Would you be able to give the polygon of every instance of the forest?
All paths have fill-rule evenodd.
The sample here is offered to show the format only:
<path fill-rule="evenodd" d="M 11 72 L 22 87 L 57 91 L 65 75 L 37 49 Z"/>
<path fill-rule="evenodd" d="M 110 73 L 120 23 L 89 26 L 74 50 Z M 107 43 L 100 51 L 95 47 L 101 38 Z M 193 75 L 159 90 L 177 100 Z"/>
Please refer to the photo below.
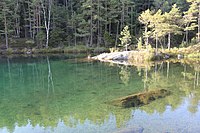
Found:
<path fill-rule="evenodd" d="M 46 48 L 50 47 L 55 48 L 62 47 L 83 45 L 87 47 L 114 47 L 120 45 L 120 33 L 126 25 L 128 26 L 130 33 L 132 47 L 137 47 L 138 41 L 141 41 L 142 45 L 146 46 L 150 44 L 153 47 L 161 47 L 165 48 L 176 47 L 183 47 L 188 46 L 191 44 L 197 44 L 200 40 L 200 0 L 117 0 L 39 0 L 0 0 L 0 37 L 1 49 L 7 49 L 18 45 L 16 40 L 25 40 L 21 41 L 24 47 L 31 45 L 33 47 L 42 48 Z"/>

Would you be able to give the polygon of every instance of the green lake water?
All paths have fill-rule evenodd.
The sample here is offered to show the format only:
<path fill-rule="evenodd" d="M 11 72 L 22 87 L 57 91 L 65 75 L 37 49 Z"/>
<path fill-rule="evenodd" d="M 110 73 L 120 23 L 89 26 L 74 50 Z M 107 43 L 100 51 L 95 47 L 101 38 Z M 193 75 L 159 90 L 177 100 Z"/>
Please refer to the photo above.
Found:
<path fill-rule="evenodd" d="M 9 132 L 22 133 L 103 133 L 174 133 L 178 132 L 183 133 L 196 133 L 200 131 L 200 82 L 199 75 L 200 67 L 198 63 L 189 63 L 189 65 L 181 63 L 154 63 L 150 66 L 147 65 L 142 67 L 125 66 L 94 61 L 89 61 L 71 56 L 62 55 L 58 57 L 54 56 L 32 57 L 14 57 L 10 58 L 4 57 L 0 57 L 0 132 L 5 133 Z M 132 94 L 158 90 L 163 89 L 169 90 L 172 93 L 167 97 L 158 99 L 144 106 L 129 108 L 118 107 L 111 104 L 112 100 Z"/>

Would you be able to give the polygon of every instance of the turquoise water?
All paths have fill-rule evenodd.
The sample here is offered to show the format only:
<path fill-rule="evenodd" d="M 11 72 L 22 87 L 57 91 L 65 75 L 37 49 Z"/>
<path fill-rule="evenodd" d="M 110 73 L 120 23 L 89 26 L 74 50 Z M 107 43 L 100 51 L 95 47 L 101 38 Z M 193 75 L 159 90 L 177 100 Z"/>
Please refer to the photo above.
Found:
<path fill-rule="evenodd" d="M 199 65 L 196 63 L 188 65 L 181 63 L 155 63 L 151 66 L 138 67 L 118 65 L 93 61 L 89 61 L 71 56 L 61 56 L 57 57 L 47 56 L 41 57 L 15 57 L 11 58 L 3 57 L 0 60 L 0 132 L 5 133 L 9 132 L 22 133 L 30 132 L 37 133 L 47 133 L 51 132 L 62 133 L 122 133 L 126 132 L 147 133 L 166 132 L 175 133 L 173 132 L 191 133 L 200 131 L 200 104 Z M 111 105 L 112 100 L 135 93 L 154 90 L 165 89 L 172 92 L 170 96 L 154 101 L 144 106 L 131 108 L 124 108 Z"/>

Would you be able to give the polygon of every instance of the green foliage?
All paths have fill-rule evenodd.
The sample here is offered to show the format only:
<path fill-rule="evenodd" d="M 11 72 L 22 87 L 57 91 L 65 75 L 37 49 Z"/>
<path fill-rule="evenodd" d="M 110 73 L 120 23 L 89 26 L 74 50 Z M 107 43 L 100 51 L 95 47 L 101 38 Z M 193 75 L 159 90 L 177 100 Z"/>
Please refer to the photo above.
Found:
<path fill-rule="evenodd" d="M 144 63 L 144 61 L 151 61 L 155 59 L 155 55 L 154 51 L 150 51 L 145 49 L 142 49 L 142 50 L 135 52 L 130 53 L 130 61 L 135 62 Z"/>
<path fill-rule="evenodd" d="M 56 46 L 62 46 L 63 44 L 61 43 L 65 40 L 63 40 L 65 35 L 65 32 L 60 28 L 56 28 L 51 31 L 50 39 L 50 43 L 51 45 L 50 46 L 56 47 L 54 46 L 58 47 Z"/>
<path fill-rule="evenodd" d="M 127 86 L 129 82 L 131 74 L 130 76 L 130 72 L 127 66 L 123 66 L 125 67 L 121 67 L 121 69 L 119 73 L 121 81 L 123 81 L 121 82 Z"/>
<path fill-rule="evenodd" d="M 105 45 L 106 47 L 113 46 L 114 42 L 115 44 L 114 40 L 108 32 L 106 31 L 104 34 L 104 39 Z"/>
<path fill-rule="evenodd" d="M 189 45 L 185 42 L 182 42 L 180 46 L 178 47 L 183 48 L 188 46 Z"/>
<path fill-rule="evenodd" d="M 34 40 L 26 40 L 26 42 L 25 43 L 29 45 L 33 45 L 35 43 Z"/>
<path fill-rule="evenodd" d="M 190 55 L 189 53 L 187 57 L 190 58 L 200 58 L 200 53 L 191 53 Z"/>
<path fill-rule="evenodd" d="M 46 38 L 45 35 L 45 34 L 41 29 L 41 31 L 37 33 L 36 38 L 38 44 L 39 42 L 41 46 L 44 42 Z"/>
<path fill-rule="evenodd" d="M 197 44 L 198 42 L 197 38 L 195 37 L 194 36 L 191 40 L 190 44 L 193 45 Z"/>
<path fill-rule="evenodd" d="M 146 49 L 151 52 L 155 51 L 154 50 L 150 44 L 146 46 Z"/>
<path fill-rule="evenodd" d="M 142 48 L 142 39 L 141 36 L 138 40 L 137 47 L 140 51 Z"/>
<path fill-rule="evenodd" d="M 111 47 L 113 48 L 109 48 L 110 53 L 117 52 L 121 51 L 118 49 L 120 48 Z"/>
<path fill-rule="evenodd" d="M 172 43 L 173 46 L 178 46 L 180 41 L 183 37 L 182 33 L 183 31 L 191 33 L 187 40 L 189 43 L 191 39 L 196 36 L 198 15 L 198 10 L 199 0 L 175 0 L 167 1 L 163 0 L 145 1 L 139 1 L 123 0 L 119 1 L 111 0 L 106 1 L 104 0 L 96 0 L 72 1 L 66 0 L 67 4 L 63 1 L 56 1 L 52 2 L 52 8 L 50 17 L 50 45 L 54 47 L 59 47 L 65 44 L 72 45 L 82 43 L 85 45 L 93 47 L 102 46 L 111 47 L 118 43 L 118 37 L 123 38 L 118 35 L 126 25 L 129 26 L 129 32 L 138 39 L 142 33 L 145 45 L 154 44 L 157 36 L 157 40 L 164 45 L 165 39 L 170 33 L 172 37 L 176 36 L 178 39 L 174 39 Z M 1 38 L 5 39 L 5 35 L 7 32 L 8 38 L 30 38 L 37 41 L 37 44 L 43 45 L 47 34 L 40 33 L 46 29 L 45 21 L 48 21 L 48 1 L 41 0 L 2 0 L 0 3 L 0 28 Z M 120 41 L 122 46 L 129 45 L 131 41 L 127 42 Z M 5 32 L 5 20 L 7 20 L 7 29 Z M 44 2 L 44 11 L 43 10 L 42 2 Z M 46 10 L 46 19 L 44 12 Z M 138 23 L 142 23 L 142 25 Z"/>
<path fill-rule="evenodd" d="M 7 51 L 8 56 L 9 55 L 13 54 L 13 49 L 12 48 L 8 48 Z"/>
<path fill-rule="evenodd" d="M 197 26 L 196 21 L 197 23 L 197 19 L 195 18 L 198 18 L 194 15 L 198 12 L 198 7 L 196 2 L 192 2 L 190 5 L 189 9 L 185 12 L 184 11 L 183 22 L 185 26 L 184 29 L 185 31 L 189 31 L 194 30 Z"/>
<path fill-rule="evenodd" d="M 69 46 L 64 48 L 64 53 L 87 53 L 88 51 L 92 51 L 90 50 L 92 49 L 84 45 L 79 45 L 75 46 Z"/>
<path fill-rule="evenodd" d="M 97 47 L 95 48 L 94 48 L 93 52 L 95 53 L 99 53 L 108 52 L 109 50 L 107 48 L 103 47 Z"/>
<path fill-rule="evenodd" d="M 180 9 L 176 6 L 178 5 L 174 4 L 169 12 L 167 12 L 163 13 L 162 10 L 157 10 L 154 14 L 154 12 L 149 10 L 149 9 L 143 12 L 138 18 L 141 23 L 145 25 L 145 31 L 143 34 L 146 39 L 146 45 L 148 45 L 148 38 L 152 38 L 156 40 L 156 44 L 159 42 L 157 41 L 161 39 L 159 38 L 165 38 L 163 37 L 168 36 L 168 47 L 170 47 L 171 35 L 182 34 L 182 28 L 181 30 L 182 20 L 182 15 Z"/>
<path fill-rule="evenodd" d="M 118 46 L 121 46 L 126 47 L 126 51 L 127 50 L 127 46 L 130 45 L 131 41 L 131 37 L 130 33 L 129 28 L 128 26 L 125 26 L 123 30 L 122 30 L 120 34 L 122 36 L 119 38 L 121 42 L 122 43 Z"/>

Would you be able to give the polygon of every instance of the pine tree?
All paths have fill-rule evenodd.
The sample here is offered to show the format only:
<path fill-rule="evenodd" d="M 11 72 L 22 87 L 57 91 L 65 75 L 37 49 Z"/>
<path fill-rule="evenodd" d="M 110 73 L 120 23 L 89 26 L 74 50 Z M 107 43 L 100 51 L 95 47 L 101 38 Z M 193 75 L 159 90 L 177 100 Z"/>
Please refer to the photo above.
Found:
<path fill-rule="evenodd" d="M 164 29 L 166 33 L 167 35 L 168 33 L 168 49 L 170 49 L 171 43 L 171 34 L 179 34 L 183 33 L 181 31 L 181 23 L 182 17 L 179 9 L 175 3 L 172 7 L 171 11 L 169 13 L 165 13 L 164 15 L 165 21 L 164 19 L 164 23 L 168 23 L 164 25 L 167 27 L 164 27 Z"/>
<path fill-rule="evenodd" d="M 145 27 L 144 34 L 143 34 L 146 39 L 145 43 L 146 45 L 147 46 L 149 42 L 148 39 L 149 41 L 149 34 L 148 29 L 149 25 L 152 20 L 152 14 L 153 14 L 149 9 L 145 11 L 140 14 L 139 18 L 138 18 L 141 23 L 144 24 Z"/>
<path fill-rule="evenodd" d="M 164 36 L 165 34 L 164 30 L 162 29 L 165 27 L 166 23 L 162 23 L 164 22 L 164 18 L 162 14 L 162 11 L 160 10 L 158 10 L 152 17 L 151 21 L 149 26 L 151 30 L 153 36 L 151 37 L 155 38 L 156 42 L 155 47 L 156 45 L 156 55 L 158 51 L 158 40 L 159 38 Z"/>
<path fill-rule="evenodd" d="M 5 29 L 0 31 L 5 35 L 5 44 L 7 50 L 9 47 L 9 36 L 11 36 L 11 34 L 13 31 L 12 22 L 13 24 L 13 4 L 11 0 L 2 0 L 4 1 L 0 1 L 0 19 L 2 20 L 4 28 Z"/>
<path fill-rule="evenodd" d="M 125 26 L 123 30 L 122 30 L 120 35 L 121 35 L 120 41 L 121 41 L 120 47 L 121 46 L 122 46 L 126 48 L 126 52 L 127 51 L 129 44 L 130 46 L 131 41 L 131 37 L 130 33 L 129 28 L 128 26 Z"/>
<path fill-rule="evenodd" d="M 80 9 L 77 13 L 77 14 L 74 19 L 77 21 L 76 31 L 77 31 L 75 35 L 76 36 L 84 40 L 86 45 L 88 46 L 92 46 L 93 42 L 93 33 L 94 29 L 92 28 L 94 28 L 93 21 L 93 1 L 91 0 L 85 0 L 81 2 Z"/>
<path fill-rule="evenodd" d="M 193 4 L 192 2 L 189 8 L 186 12 L 184 12 L 183 20 L 184 24 L 184 29 L 186 38 L 185 40 L 187 44 L 188 42 L 188 35 L 189 31 L 195 30 L 196 27 L 198 27 L 197 22 L 197 17 L 194 15 L 198 12 L 197 3 L 193 2 Z"/>
<path fill-rule="evenodd" d="M 200 0 L 187 0 L 187 2 L 191 3 L 190 7 L 188 11 L 188 13 L 191 13 L 197 20 L 198 33 L 197 34 L 198 42 L 200 42 Z M 195 27 L 193 29 L 196 27 L 192 26 Z"/>

